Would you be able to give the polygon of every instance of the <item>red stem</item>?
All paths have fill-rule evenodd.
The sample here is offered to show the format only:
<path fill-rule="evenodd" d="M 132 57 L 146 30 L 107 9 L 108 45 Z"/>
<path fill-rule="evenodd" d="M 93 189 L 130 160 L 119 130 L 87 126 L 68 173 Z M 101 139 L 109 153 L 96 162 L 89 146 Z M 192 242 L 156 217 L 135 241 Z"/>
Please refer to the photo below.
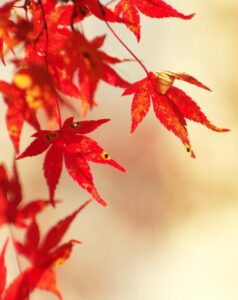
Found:
<path fill-rule="evenodd" d="M 105 22 L 107 26 L 112 33 L 116 38 L 123 46 L 134 58 L 143 69 L 148 77 L 149 73 L 149 72 L 145 66 L 141 61 L 130 49 L 122 40 L 114 30 L 108 22 L 106 19 Z"/>
<path fill-rule="evenodd" d="M 133 57 L 143 69 L 148 77 L 149 72 L 145 66 L 141 61 L 123 41 L 114 30 L 111 26 L 106 19 L 104 20 L 107 26 L 112 33 L 116 38 L 123 46 Z M 105 15 L 105 12 L 101 3 L 99 2 L 101 1 L 97 1 L 100 6 L 101 10 L 103 15 Z"/>
<path fill-rule="evenodd" d="M 45 15 L 44 8 L 41 0 L 38 1 L 40 2 L 38 2 L 41 8 L 43 21 L 45 33 L 46 33 L 45 53 L 45 60 L 47 68 L 47 70 L 49 70 L 48 63 L 48 56 L 47 58 L 48 52 L 48 47 L 49 39 L 48 32 L 48 28 Z M 63 128 L 62 127 L 62 121 L 60 108 L 59 97 L 57 94 L 56 101 L 56 105 L 57 121 L 59 125 L 59 129 Z"/>

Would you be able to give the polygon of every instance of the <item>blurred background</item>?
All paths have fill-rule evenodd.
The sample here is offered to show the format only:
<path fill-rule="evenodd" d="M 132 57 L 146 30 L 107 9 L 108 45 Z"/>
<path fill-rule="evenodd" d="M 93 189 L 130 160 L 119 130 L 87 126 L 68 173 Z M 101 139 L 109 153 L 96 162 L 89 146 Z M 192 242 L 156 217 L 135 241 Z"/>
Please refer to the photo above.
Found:
<path fill-rule="evenodd" d="M 101 83 L 96 97 L 99 107 L 88 114 L 88 119 L 110 117 L 111 121 L 89 136 L 94 138 L 118 161 L 128 170 L 124 175 L 111 167 L 91 164 L 97 189 L 109 204 L 109 209 L 105 209 L 95 202 L 85 209 L 72 225 L 65 239 L 77 238 L 84 242 L 80 247 L 75 247 L 71 259 L 57 269 L 59 287 L 65 299 L 102 300 L 238 300 L 238 174 L 237 143 L 238 111 L 237 98 L 238 94 L 237 73 L 238 65 L 237 50 L 238 2 L 230 0 L 194 0 L 166 1 L 184 13 L 196 12 L 196 16 L 190 21 L 175 19 L 154 20 L 141 16 L 142 28 L 141 44 L 137 44 L 133 35 L 121 26 L 113 26 L 131 49 L 141 58 L 148 68 L 154 71 L 160 70 L 183 71 L 196 77 L 214 91 L 210 93 L 185 83 L 175 83 L 196 101 L 208 117 L 215 125 L 232 129 L 229 133 L 215 133 L 200 125 L 189 122 L 188 127 L 190 139 L 197 158 L 191 159 L 178 139 L 159 124 L 153 113 L 152 109 L 134 135 L 129 135 L 131 97 L 121 97 L 122 91 Z M 39 220 L 43 233 L 55 222 L 74 210 L 90 196 L 71 180 L 64 169 L 56 196 L 64 201 L 55 209 L 50 209 L 39 216 Z M 47 196 L 47 190 L 42 171 L 43 156 L 36 160 L 29 158 L 18 162 L 23 185 L 25 201 Z M 104 49 L 115 55 L 130 58 L 127 53 L 102 23 L 95 19 L 85 21 L 84 28 L 85 32 L 90 38 L 108 31 Z M 143 71 L 134 61 L 118 66 L 117 70 L 128 80 L 133 82 L 144 77 Z M 5 132 L 5 121 L 1 114 L 1 137 L 0 158 L 10 166 L 12 146 Z M 10 251 L 7 257 L 12 266 L 8 276 L 10 281 L 17 272 L 14 253 Z M 26 125 L 21 145 L 21 151 L 29 144 L 29 135 L 33 130 Z M 31 299 L 54 299 L 54 296 L 43 292 L 35 292 Z M 7 78 L 7 69 L 1 68 L 2 77 Z M 1 235 L 9 234 L 2 230 Z M 2 112 L 6 108 L 1 104 Z"/>

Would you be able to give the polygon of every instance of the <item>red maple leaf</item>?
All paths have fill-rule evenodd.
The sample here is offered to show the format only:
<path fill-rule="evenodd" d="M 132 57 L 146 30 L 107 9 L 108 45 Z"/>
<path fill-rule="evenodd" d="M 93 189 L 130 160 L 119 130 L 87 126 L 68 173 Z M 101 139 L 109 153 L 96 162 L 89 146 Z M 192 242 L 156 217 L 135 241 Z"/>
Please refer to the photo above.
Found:
<path fill-rule="evenodd" d="M 224 132 L 229 130 L 216 127 L 210 122 L 200 109 L 200 107 L 187 95 L 180 89 L 173 86 L 173 83 L 175 79 L 186 81 L 207 90 L 211 90 L 193 77 L 185 73 L 177 73 L 166 71 L 152 73 L 153 72 L 149 72 L 147 77 L 132 84 L 122 95 L 126 95 L 135 94 L 132 102 L 131 111 L 132 121 L 131 132 L 133 132 L 149 111 L 151 100 L 152 101 L 155 114 L 159 121 L 169 130 L 179 137 L 192 157 L 195 157 L 190 144 L 186 127 L 186 119 L 200 123 L 213 130 L 219 132 Z"/>
<path fill-rule="evenodd" d="M 24 121 L 28 122 L 32 126 L 37 130 L 41 129 L 40 128 L 38 121 L 36 117 L 36 110 L 32 109 L 28 104 L 25 98 L 25 90 L 18 88 L 14 82 L 11 84 L 1 80 L 0 83 L 0 90 L 3 94 L 3 97 L 6 104 L 8 106 L 6 116 L 6 121 L 9 135 L 12 141 L 15 148 L 16 153 L 20 152 L 19 151 L 19 142 L 21 133 L 23 126 Z"/>
<path fill-rule="evenodd" d="M 58 100 L 58 96 L 53 82 L 48 70 L 44 64 L 34 64 L 27 61 L 19 61 L 15 63 L 20 67 L 16 73 L 13 80 L 15 85 L 24 92 L 24 96 L 28 105 L 31 109 L 36 110 L 43 108 L 49 119 L 51 122 L 56 116 L 55 107 Z"/>
<path fill-rule="evenodd" d="M 67 41 L 60 52 L 55 58 L 51 57 L 50 61 L 55 62 L 52 66 L 58 69 L 58 75 L 60 68 L 63 78 L 68 78 L 71 82 L 76 73 L 78 77 L 79 86 L 83 103 L 83 107 L 92 106 L 94 105 L 94 95 L 100 79 L 114 86 L 124 88 L 128 86 L 128 82 L 124 80 L 112 69 L 110 65 L 124 61 L 124 60 L 112 56 L 98 49 L 103 45 L 105 39 L 105 35 L 97 37 L 91 41 L 88 41 L 84 35 L 77 31 L 75 31 Z"/>
<path fill-rule="evenodd" d="M 15 14 L 15 4 L 20 0 L 13 0 L 8 3 L 4 4 L 0 9 L 0 57 L 5 65 L 4 57 L 4 53 L 5 55 L 10 49 L 14 54 L 14 50 L 13 48 L 23 41 L 29 41 L 27 42 L 33 41 L 37 38 L 38 34 L 34 29 L 32 23 L 26 20 L 17 14 Z"/>
<path fill-rule="evenodd" d="M 25 60 L 35 64 L 45 64 L 48 68 L 48 56 L 53 53 L 54 54 L 60 51 L 68 36 L 69 36 L 71 32 L 67 27 L 62 28 L 60 21 L 63 10 L 57 11 L 59 7 L 56 7 L 57 1 L 52 0 L 48 1 L 43 0 L 41 1 L 27 0 L 22 7 L 26 10 L 26 16 L 31 15 L 29 19 L 29 17 L 25 20 L 22 18 L 18 18 L 17 23 L 15 35 L 20 40 L 25 42 L 24 48 L 25 52 Z M 16 30 L 21 26 L 21 30 Z"/>
<path fill-rule="evenodd" d="M 17 43 L 15 39 L 11 35 L 14 30 L 15 26 L 14 22 L 10 19 L 12 9 L 14 5 L 14 4 L 18 1 L 14 0 L 7 3 L 0 7 L 0 59 L 1 57 L 3 63 L 5 64 L 4 57 L 4 52 L 6 52 L 13 49 L 13 48 Z M 4 51 L 4 43 L 6 47 Z"/>
<path fill-rule="evenodd" d="M 34 220 L 27 230 L 24 243 L 15 242 L 16 247 L 19 253 L 27 258 L 31 264 L 32 276 L 36 278 L 34 281 L 35 283 L 33 287 L 49 291 L 53 293 L 60 299 L 63 299 L 57 287 L 56 281 L 56 277 L 53 268 L 61 264 L 68 259 L 71 254 L 72 248 L 75 244 L 81 242 L 74 240 L 70 240 L 69 242 L 59 245 L 59 244 L 70 225 L 75 218 L 92 200 L 88 200 L 76 210 L 71 214 L 62 220 L 52 227 L 44 237 L 40 240 L 40 233 L 38 225 Z"/>
<path fill-rule="evenodd" d="M 63 5 L 58 7 L 57 10 L 58 14 L 61 16 L 60 21 L 61 24 L 69 25 L 73 22 L 79 22 L 83 20 L 85 18 L 91 15 L 93 15 L 98 18 L 104 21 L 113 22 L 117 22 L 122 23 L 127 22 L 121 18 L 111 10 L 97 0 L 75 0 L 73 5 Z M 65 12 L 62 15 L 61 12 Z"/>
<path fill-rule="evenodd" d="M 53 16 L 57 16 L 57 20 L 58 20 L 60 25 L 69 25 L 71 21 L 78 22 L 82 20 L 86 17 L 92 15 L 96 16 L 97 18 L 111 22 L 123 22 L 123 20 L 119 17 L 111 10 L 97 0 L 77 0 L 73 1 L 73 5 L 67 4 L 61 2 L 62 5 L 55 5 L 60 1 L 50 0 L 44 0 L 42 1 L 44 8 L 47 15 L 52 14 Z M 70 18 L 67 17 L 70 16 Z M 64 1 L 67 2 L 69 1 Z"/>
<path fill-rule="evenodd" d="M 62 5 L 57 6 L 57 1 L 48 0 L 38 1 L 31 1 L 27 1 L 26 9 L 32 16 L 32 24 L 31 22 L 32 29 L 25 38 L 25 62 L 29 63 L 29 68 L 34 65 L 36 71 L 41 69 L 41 72 L 30 72 L 34 74 L 38 74 L 38 77 L 45 81 L 45 83 L 50 83 L 50 89 L 53 90 L 57 89 L 64 94 L 71 97 L 80 98 L 81 94 L 78 87 L 73 82 L 72 78 L 70 78 L 60 66 L 60 62 L 57 58 L 63 47 L 72 34 L 68 27 L 70 24 L 69 22 L 64 24 L 61 20 L 67 14 L 68 6 Z M 47 97 L 48 100 L 54 103 L 51 107 L 55 107 L 55 97 Z"/>
<path fill-rule="evenodd" d="M 7 270 L 5 262 L 5 254 L 8 242 L 8 240 L 7 240 L 4 245 L 0 254 L 0 299 L 3 300 L 29 300 L 27 296 L 28 296 L 28 292 L 26 293 L 25 285 L 28 284 L 29 280 L 25 280 L 27 279 L 26 275 L 30 273 L 28 271 L 24 272 L 19 275 L 13 282 L 13 283 L 8 286 L 10 287 L 6 287 L 7 275 Z M 30 279 L 31 277 L 27 278 Z"/>
<path fill-rule="evenodd" d="M 6 285 L 6 267 L 4 261 L 4 256 L 6 248 L 6 243 L 0 256 L 0 274 L 1 278 L 0 285 L 1 290 L 0 293 L 0 300 L 30 300 L 30 293 L 34 291 L 36 288 L 52 292 L 58 297 L 58 299 L 62 300 L 62 296 L 57 287 L 55 274 L 53 270 L 49 269 L 32 267 L 28 268 L 22 272 L 13 280 L 7 288 Z"/>
<path fill-rule="evenodd" d="M 19 67 L 14 76 L 13 81 L 11 84 L 4 81 L 0 81 L 0 91 L 3 93 L 5 102 L 8 107 L 6 117 L 7 126 L 10 137 L 14 145 L 17 154 L 19 151 L 19 143 L 24 121 L 28 122 L 31 125 L 38 131 L 40 128 L 36 115 L 37 111 L 42 109 L 46 113 L 49 123 L 51 123 L 56 120 L 56 104 L 59 100 L 63 105 L 64 103 L 58 96 L 53 80 L 44 64 L 35 64 L 25 61 L 17 62 L 14 63 L 19 66 Z M 73 84 L 69 84 L 68 89 L 70 89 Z M 72 95 L 75 90 L 72 89 Z M 67 89 L 63 89 L 67 92 Z"/>
<path fill-rule="evenodd" d="M 30 300 L 30 294 L 37 288 L 51 292 L 56 295 L 58 299 L 62 300 L 62 296 L 57 287 L 56 281 L 56 277 L 54 271 L 50 269 L 38 268 L 30 267 L 25 270 L 18 275 L 10 284 L 4 292 L 1 300 Z"/>
<path fill-rule="evenodd" d="M 93 41 L 89 41 L 79 32 L 75 30 L 72 33 L 67 26 L 70 25 L 70 20 L 66 17 L 71 10 L 71 14 L 87 9 L 94 11 L 96 15 L 108 21 L 113 21 L 113 18 L 118 19 L 116 15 L 98 2 L 90 0 L 77 2 L 73 5 L 56 5 L 58 1 L 28 1 L 29 11 L 32 15 L 32 30 L 28 31 L 25 40 L 25 59 L 35 64 L 46 64 L 56 86 L 61 92 L 69 96 L 82 99 L 83 105 L 83 112 L 85 113 L 88 106 L 92 107 L 95 103 L 93 98 L 99 81 L 101 79 L 112 85 L 124 88 L 129 84 L 119 76 L 109 65 L 121 62 L 124 60 L 109 55 L 98 49 L 104 44 L 105 36 L 95 38 Z M 73 83 L 73 77 L 76 71 L 78 76 L 79 88 Z M 105 16 L 103 13 L 105 8 Z"/>
<path fill-rule="evenodd" d="M 185 15 L 179 12 L 171 6 L 161 0 L 120 0 L 118 4 L 117 4 L 115 8 L 115 12 L 118 16 L 122 16 L 126 20 L 125 24 L 128 28 L 130 30 L 134 33 L 138 41 L 140 40 L 140 18 L 138 10 L 143 14 L 150 17 L 154 18 L 158 18 L 175 17 L 183 19 L 191 19 L 195 14 Z"/>
<path fill-rule="evenodd" d="M 32 201 L 28 203 L 22 203 L 22 194 L 21 187 L 18 176 L 16 165 L 14 165 L 12 178 L 9 178 L 4 165 L 0 165 L 0 226 L 6 224 L 14 224 L 15 226 L 26 227 L 30 220 L 43 210 L 48 204 L 49 206 L 49 201 L 42 200 L 40 199 Z"/>
<path fill-rule="evenodd" d="M 84 135 L 85 134 L 91 132 L 104 123 L 109 121 L 109 119 L 103 119 L 95 121 L 89 121 L 73 122 L 73 118 L 71 117 L 64 122 L 62 129 L 53 131 L 42 130 L 34 134 L 35 139 L 18 158 L 19 159 L 29 156 L 34 156 L 47 151 L 44 161 L 44 175 L 49 189 L 50 199 L 54 205 L 54 193 L 61 174 L 63 161 L 64 160 L 68 173 L 80 186 L 88 191 L 93 197 L 96 200 L 103 205 L 106 205 L 105 201 L 101 198 L 96 189 L 93 182 L 93 178 L 88 161 L 92 161 L 98 163 L 111 165 L 122 171 L 126 171 L 115 161 L 92 139 Z"/>
<path fill-rule="evenodd" d="M 111 10 L 97 0 L 77 0 L 73 1 L 73 4 L 67 4 L 68 1 L 42 0 L 40 1 L 28 0 L 25 6 L 23 6 L 26 11 L 26 13 L 30 12 L 33 18 L 33 22 L 37 27 L 42 29 L 47 27 L 49 31 L 52 30 L 52 27 L 57 28 L 60 26 L 71 26 L 73 30 L 73 24 L 80 22 L 86 17 L 93 15 L 100 19 L 104 21 L 113 22 L 118 22 L 122 23 L 126 22 Z"/>

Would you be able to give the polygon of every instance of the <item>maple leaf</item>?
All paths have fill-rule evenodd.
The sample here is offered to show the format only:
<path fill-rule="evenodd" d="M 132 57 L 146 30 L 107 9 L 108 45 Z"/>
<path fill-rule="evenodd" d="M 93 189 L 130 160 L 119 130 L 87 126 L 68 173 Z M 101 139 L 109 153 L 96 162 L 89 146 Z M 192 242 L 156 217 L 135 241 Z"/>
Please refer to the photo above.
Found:
<path fill-rule="evenodd" d="M 25 60 L 20 63 L 28 69 L 26 73 L 30 74 L 35 80 L 47 87 L 49 92 L 52 95 L 47 95 L 47 90 L 45 90 L 45 95 L 48 97 L 45 97 L 43 102 L 46 104 L 46 112 L 52 117 L 55 105 L 55 100 L 58 96 L 57 94 L 57 90 L 68 96 L 80 99 L 81 95 L 79 89 L 73 82 L 72 78 L 69 78 L 65 72 L 65 70 L 61 68 L 60 63 L 58 56 L 69 37 L 71 33 L 68 29 L 64 28 L 57 29 L 52 27 L 53 26 L 51 23 L 51 27 L 47 27 L 47 33 L 40 31 L 40 37 L 33 42 L 25 40 Z M 61 98 L 58 99 L 62 102 Z M 47 110 L 48 106 L 49 110 Z"/>
<path fill-rule="evenodd" d="M 19 227 L 27 227 L 28 221 L 35 217 L 39 213 L 45 208 L 49 205 L 49 201 L 42 200 L 40 199 L 32 201 L 26 204 L 22 203 L 22 195 L 21 186 L 19 181 L 17 169 L 15 163 L 13 169 L 13 174 L 11 178 L 9 178 L 4 165 L 0 165 L 0 226 L 6 224 L 13 224 Z"/>
<path fill-rule="evenodd" d="M 74 122 L 72 117 L 69 117 L 64 123 L 61 129 L 53 131 L 42 130 L 34 134 L 35 139 L 18 158 L 19 159 L 29 156 L 34 156 L 42 153 L 47 150 L 44 162 L 44 174 L 49 190 L 50 200 L 54 205 L 54 193 L 61 174 L 63 161 L 64 161 L 69 174 L 81 187 L 85 189 L 101 204 L 105 206 L 106 205 L 105 201 L 101 198 L 96 189 L 93 182 L 93 178 L 88 161 L 92 161 L 98 163 L 111 165 L 124 172 L 126 170 L 122 167 L 114 160 L 92 139 L 84 135 L 96 129 L 96 128 L 109 121 L 109 119 L 105 119 L 86 121 Z"/>
<path fill-rule="evenodd" d="M 28 275 L 30 271 L 25 271 L 18 276 L 17 277 L 9 286 L 7 289 L 6 284 L 7 271 L 5 261 L 5 254 L 8 242 L 8 240 L 7 239 L 4 245 L 0 254 L 0 279 L 1 277 L 0 284 L 0 299 L 3 300 L 28 300 L 28 291 L 26 288 L 26 286 L 32 277 L 29 277 L 27 281 L 26 279 L 27 279 L 26 275 Z"/>
<path fill-rule="evenodd" d="M 32 126 L 37 130 L 41 129 L 40 128 L 38 121 L 36 117 L 36 111 L 29 106 L 25 98 L 25 90 L 18 88 L 14 82 L 10 84 L 0 79 L 0 90 L 3 94 L 4 101 L 8 107 L 7 109 L 6 118 L 7 127 L 9 135 L 13 143 L 16 153 L 20 152 L 19 151 L 19 143 L 24 121 L 28 122 Z"/>
<path fill-rule="evenodd" d="M 37 9 L 41 10 L 41 4 L 44 11 L 45 16 L 53 19 L 51 22 L 57 23 L 60 25 L 70 25 L 71 22 L 80 22 L 86 17 L 93 15 L 102 20 L 105 20 L 111 22 L 122 22 L 121 18 L 119 17 L 111 10 L 97 0 L 74 0 L 72 4 L 68 4 L 67 1 L 63 1 L 63 3 L 59 4 L 60 1 L 50 0 L 46 0 L 38 1 L 38 3 L 33 0 L 29 0 L 29 6 L 32 14 L 36 13 Z"/>
<path fill-rule="evenodd" d="M 104 21 L 124 23 L 125 21 L 104 5 L 103 5 L 97 0 L 77 0 L 73 1 L 73 4 L 69 4 L 64 1 L 60 3 L 54 0 L 42 0 L 40 1 L 28 0 L 27 5 L 23 7 L 26 11 L 31 13 L 33 18 L 33 22 L 37 27 L 42 29 L 47 27 L 48 31 L 52 30 L 52 28 L 56 29 L 60 26 L 70 26 L 74 31 L 73 24 L 80 22 L 85 18 L 92 15 Z"/>
<path fill-rule="evenodd" d="M 34 64 L 45 64 L 48 68 L 48 57 L 51 53 L 55 53 L 59 52 L 68 36 L 72 33 L 68 28 L 60 26 L 60 19 L 61 17 L 57 11 L 58 7 L 55 7 L 58 2 L 52 0 L 48 1 L 40 0 L 42 1 L 27 0 L 22 7 L 26 11 L 26 15 L 31 14 L 30 18 L 31 22 L 27 16 L 27 20 L 18 17 L 15 33 L 15 37 L 20 40 L 25 42 L 24 46 L 25 54 L 25 60 Z M 20 26 L 24 28 L 20 30 L 17 30 Z M 60 13 L 63 14 L 63 9 Z"/>
<path fill-rule="evenodd" d="M 152 101 L 155 114 L 159 121 L 169 130 L 179 137 L 192 157 L 195 157 L 194 153 L 191 147 L 186 127 L 186 119 L 200 123 L 213 130 L 219 132 L 224 132 L 229 131 L 226 129 L 218 128 L 211 123 L 203 113 L 198 105 L 187 95 L 181 90 L 173 86 L 174 80 L 176 79 L 186 81 L 203 89 L 210 90 L 210 89 L 190 75 L 183 73 L 178 73 L 166 71 L 159 72 L 149 72 L 147 77 L 132 84 L 129 88 L 124 91 L 123 95 L 127 95 L 134 94 L 131 109 L 132 122 L 131 127 L 131 132 L 134 132 L 139 123 L 140 123 L 149 111 L 151 100 Z"/>
<path fill-rule="evenodd" d="M 92 107 L 94 103 L 93 97 L 99 81 L 101 79 L 112 85 L 124 88 L 129 84 L 119 76 L 109 65 L 124 61 L 111 56 L 97 49 L 102 46 L 105 36 L 103 38 L 99 37 L 90 42 L 80 33 L 74 29 L 73 33 L 67 28 L 61 26 L 70 24 L 69 20 L 65 20 L 69 10 L 76 9 L 79 11 L 85 7 L 92 7 L 92 10 L 97 10 L 100 17 L 101 5 L 96 1 L 81 1 L 72 5 L 66 5 L 56 6 L 57 1 L 40 1 L 42 2 L 29 1 L 29 5 L 33 20 L 33 32 L 38 32 L 38 36 L 36 40 L 25 41 L 25 59 L 36 64 L 46 64 L 56 86 L 63 94 L 83 100 L 83 112 L 86 112 L 88 106 Z M 76 70 L 78 74 L 80 89 L 73 83 L 73 78 Z M 110 11 L 106 7 L 105 11 Z M 109 16 L 107 21 L 111 20 Z M 100 45 L 97 40 L 101 41 Z M 62 18 L 66 21 L 62 22 Z"/>
<path fill-rule="evenodd" d="M 161 0 L 120 0 L 118 4 L 117 4 L 115 8 L 115 12 L 118 16 L 122 16 L 126 20 L 125 24 L 128 28 L 136 37 L 139 42 L 140 38 L 140 16 L 138 10 L 143 14 L 149 17 L 156 18 L 160 18 L 175 17 L 183 19 L 191 19 L 195 14 L 185 15 L 179 12 L 171 6 Z"/>
<path fill-rule="evenodd" d="M 14 45 L 16 44 L 16 40 L 12 37 L 11 36 L 14 27 L 14 23 L 10 18 L 11 12 L 14 5 L 17 1 L 15 0 L 7 3 L 0 7 L 0 56 L 3 63 L 5 64 L 4 57 L 4 43 L 6 46 L 5 52 L 6 52 L 11 49 L 12 50 Z"/>
<path fill-rule="evenodd" d="M 56 114 L 55 110 L 55 106 L 58 97 L 55 88 L 54 84 L 48 71 L 45 65 L 39 64 L 34 64 L 27 62 L 22 61 L 19 62 L 22 67 L 18 70 L 14 77 L 14 83 L 17 87 L 25 92 L 25 98 L 30 108 L 36 110 L 40 108 L 43 108 L 50 119 L 55 118 Z"/>
<path fill-rule="evenodd" d="M 25 61 L 15 61 L 15 64 L 19 67 L 14 76 L 12 83 L 8 83 L 4 81 L 0 81 L 0 91 L 3 93 L 5 102 L 8 107 L 6 117 L 7 126 L 9 134 L 15 148 L 17 154 L 19 151 L 19 143 L 24 121 L 28 122 L 32 126 L 38 131 L 40 128 L 36 115 L 37 111 L 41 109 L 45 112 L 50 124 L 51 123 L 56 120 L 57 115 L 56 110 L 56 103 L 59 101 L 64 104 L 63 100 L 59 99 L 53 80 L 44 64 L 35 64 Z M 68 88 L 73 87 L 70 84 Z"/>
<path fill-rule="evenodd" d="M 14 16 L 16 20 L 11 20 L 11 15 L 14 10 L 14 4 L 20 0 L 13 0 L 8 3 L 4 4 L 0 9 L 0 56 L 3 63 L 5 64 L 4 58 L 4 54 L 6 54 L 10 49 L 14 54 L 14 50 L 13 48 L 23 41 L 31 42 L 35 40 L 40 33 L 35 32 L 34 26 L 27 20 L 26 20 L 17 14 Z"/>
<path fill-rule="evenodd" d="M 98 49 L 103 45 L 105 39 L 105 35 L 98 37 L 91 41 L 88 41 L 84 35 L 79 32 L 75 31 L 68 40 L 55 60 L 58 61 L 57 67 L 61 69 L 64 76 L 69 78 L 71 82 L 76 73 L 78 77 L 80 90 L 83 103 L 91 107 L 95 104 L 94 97 L 95 92 L 100 79 L 114 86 L 124 88 L 128 86 L 128 82 L 122 79 L 109 65 L 121 62 L 124 60 L 112 56 Z"/>
<path fill-rule="evenodd" d="M 79 22 L 91 15 L 93 15 L 101 20 L 111 22 L 115 22 L 122 23 L 127 22 L 121 18 L 111 10 L 97 0 L 75 0 L 73 5 L 63 5 L 58 7 L 57 11 L 61 17 L 60 19 L 60 23 L 69 25 L 73 22 Z M 61 11 L 63 12 L 64 10 L 64 15 L 61 15 Z"/>
<path fill-rule="evenodd" d="M 2 300 L 29 300 L 29 296 L 30 292 L 35 288 L 32 286 L 36 285 L 37 281 L 34 285 L 32 284 L 34 279 L 32 270 L 25 270 L 14 279 L 10 284 L 4 293 L 4 294 L 1 299 Z"/>
<path fill-rule="evenodd" d="M 21 273 L 10 285 L 6 291 L 2 300 L 30 300 L 30 295 L 35 289 L 39 289 L 53 293 L 57 298 L 61 300 L 63 299 L 61 294 L 57 287 L 56 280 L 56 276 L 53 270 L 48 269 L 32 268 L 28 268 Z"/>
<path fill-rule="evenodd" d="M 81 242 L 74 240 L 70 240 L 69 242 L 59 245 L 59 244 L 72 222 L 76 217 L 91 201 L 91 199 L 87 201 L 71 214 L 60 221 L 50 229 L 42 239 L 40 239 L 40 233 L 38 225 L 34 220 L 28 228 L 26 234 L 24 243 L 22 243 L 15 241 L 16 248 L 18 249 L 19 254 L 23 255 L 30 261 L 33 275 L 37 278 L 35 286 L 37 288 L 49 291 L 55 294 L 59 299 L 63 299 L 57 287 L 55 273 L 53 268 L 61 264 L 67 260 L 71 254 L 73 245 Z M 41 272 L 39 277 L 38 272 Z"/>

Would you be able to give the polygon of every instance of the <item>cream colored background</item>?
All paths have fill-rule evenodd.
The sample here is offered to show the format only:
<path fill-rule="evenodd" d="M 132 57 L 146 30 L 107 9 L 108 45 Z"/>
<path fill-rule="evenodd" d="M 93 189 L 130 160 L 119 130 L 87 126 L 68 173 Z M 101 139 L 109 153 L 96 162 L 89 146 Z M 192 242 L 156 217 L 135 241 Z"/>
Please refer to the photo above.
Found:
<path fill-rule="evenodd" d="M 157 20 L 142 18 L 142 39 L 139 45 L 127 30 L 115 27 L 124 40 L 142 59 L 151 70 L 163 69 L 185 71 L 193 75 L 213 89 L 212 94 L 186 84 L 178 85 L 195 99 L 212 122 L 219 126 L 231 128 L 231 133 L 219 134 L 210 131 L 202 126 L 189 123 L 188 128 L 192 144 L 197 156 L 196 161 L 189 157 L 178 139 L 168 132 L 159 124 L 151 110 L 149 114 L 133 136 L 129 136 L 131 97 L 120 98 L 121 91 L 112 89 L 105 84 L 101 84 L 97 96 L 99 108 L 89 114 L 88 118 L 109 117 L 113 120 L 92 135 L 127 169 L 127 174 L 122 174 L 115 170 L 106 166 L 92 165 L 96 185 L 104 198 L 110 203 L 110 209 L 104 209 L 95 202 L 83 212 L 73 224 L 65 239 L 77 238 L 83 241 L 83 245 L 75 248 L 71 259 L 58 269 L 59 286 L 66 300 L 191 300 L 236 300 L 238 296 L 238 204 L 237 116 L 238 110 L 237 100 L 238 88 L 236 72 L 238 66 L 237 55 L 237 45 L 238 5 L 236 1 L 220 0 L 167 1 L 185 13 L 197 12 L 192 22 L 175 19 Z M 57 197 L 65 201 L 55 210 L 51 209 L 39 217 L 43 232 L 49 225 L 72 211 L 89 197 L 69 177 L 65 171 L 57 191 Z M 25 199 L 30 200 L 43 195 L 47 198 L 47 191 L 41 170 L 42 156 L 36 161 L 30 158 L 19 162 L 20 172 L 23 177 Z M 143 72 L 136 63 L 127 63 L 117 69 L 131 82 L 144 77 Z M 4 132 L 5 128 L 3 116 L 1 119 L 1 159 L 11 161 L 11 145 Z M 91 37 L 106 31 L 105 26 L 96 20 L 85 22 L 84 29 Z M 110 34 L 104 48 L 113 53 L 125 57 L 130 57 Z M 54 296 L 37 291 L 31 299 L 54 299 Z M 26 125 L 21 150 L 29 143 L 28 135 L 31 131 Z M 11 276 L 16 272 L 13 252 L 7 256 L 12 263 Z M 1 75 L 7 76 L 5 69 L 1 66 Z"/>

